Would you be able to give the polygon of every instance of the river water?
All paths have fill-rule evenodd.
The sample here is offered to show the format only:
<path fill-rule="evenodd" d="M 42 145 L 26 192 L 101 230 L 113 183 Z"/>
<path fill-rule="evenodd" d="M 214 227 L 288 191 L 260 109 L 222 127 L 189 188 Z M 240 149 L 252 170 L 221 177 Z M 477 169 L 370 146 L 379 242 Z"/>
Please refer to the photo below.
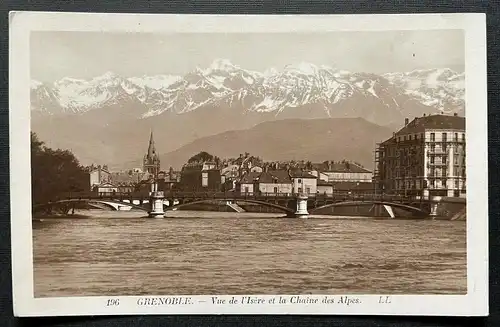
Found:
<path fill-rule="evenodd" d="M 176 212 L 173 217 L 161 219 L 127 218 L 121 213 L 113 219 L 47 219 L 33 222 L 34 242 L 34 279 L 35 297 L 112 295 L 272 294 L 466 294 L 466 221 L 313 218 L 309 219 L 280 218 L 275 214 L 244 214 L 212 212 Z"/>

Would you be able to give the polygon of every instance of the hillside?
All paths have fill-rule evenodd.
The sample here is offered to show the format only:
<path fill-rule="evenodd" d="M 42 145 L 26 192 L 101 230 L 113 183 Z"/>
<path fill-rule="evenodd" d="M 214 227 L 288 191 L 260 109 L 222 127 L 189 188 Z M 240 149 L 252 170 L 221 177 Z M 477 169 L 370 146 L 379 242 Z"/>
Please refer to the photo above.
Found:
<path fill-rule="evenodd" d="M 161 155 L 162 168 L 167 169 L 171 166 L 179 169 L 192 155 L 204 150 L 220 157 L 236 157 L 240 154 L 247 152 L 261 157 L 265 160 L 309 160 L 315 162 L 321 162 L 325 160 L 337 160 L 346 159 L 359 162 L 369 169 L 373 169 L 373 153 L 376 143 L 386 139 L 392 135 L 392 130 L 377 125 L 360 118 L 333 118 L 329 119 L 310 119 L 306 120 L 294 119 L 266 122 L 249 129 L 240 131 L 230 131 L 199 139 L 174 151 Z"/>

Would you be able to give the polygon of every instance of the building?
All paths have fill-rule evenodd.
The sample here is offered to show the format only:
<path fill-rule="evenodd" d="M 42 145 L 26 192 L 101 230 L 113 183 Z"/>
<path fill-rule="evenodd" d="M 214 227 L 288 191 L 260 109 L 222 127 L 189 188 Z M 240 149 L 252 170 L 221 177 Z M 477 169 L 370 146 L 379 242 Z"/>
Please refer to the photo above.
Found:
<path fill-rule="evenodd" d="M 332 195 L 333 193 L 333 183 L 328 182 L 320 179 L 317 179 L 317 193 L 321 195 Z"/>
<path fill-rule="evenodd" d="M 377 190 L 384 193 L 429 196 L 465 197 L 466 191 L 466 151 L 465 118 L 457 115 L 441 115 L 420 116 L 411 121 L 405 118 L 405 126 L 387 140 L 377 145 L 375 153 L 375 171 L 374 178 Z"/>
<path fill-rule="evenodd" d="M 236 183 L 236 188 L 237 192 L 239 192 L 243 194 L 253 194 L 254 192 L 258 192 L 259 188 L 258 181 L 261 174 L 261 172 L 250 172 L 242 176 L 239 182 Z"/>
<path fill-rule="evenodd" d="M 160 171 L 160 160 L 158 155 L 156 151 L 155 145 L 153 137 L 153 132 L 151 131 L 149 143 L 147 152 L 144 156 L 143 163 L 143 171 L 148 173 L 153 176 L 156 177 Z"/>
<path fill-rule="evenodd" d="M 309 195 L 317 193 L 317 184 L 318 178 L 313 175 L 301 170 L 291 170 L 289 173 L 292 183 L 292 194 L 307 194 Z"/>
<path fill-rule="evenodd" d="M 157 178 L 158 182 L 158 190 L 161 191 L 165 191 L 178 189 L 178 187 L 180 180 L 180 174 L 179 172 L 175 172 L 171 166 L 168 172 L 160 171 Z"/>
<path fill-rule="evenodd" d="M 105 164 L 104 166 L 98 165 L 97 166 L 92 164 L 91 166 L 87 167 L 87 169 L 89 176 L 89 180 L 90 190 L 94 190 L 96 186 L 106 183 L 109 183 L 111 180 L 111 175 L 109 171 L 107 166 Z"/>
<path fill-rule="evenodd" d="M 109 195 L 118 193 L 118 187 L 112 183 L 108 182 L 104 182 L 93 187 L 93 191 L 101 195 Z"/>
<path fill-rule="evenodd" d="M 137 186 L 143 181 L 147 179 L 149 174 L 140 172 L 136 172 L 133 170 L 128 170 L 130 171 L 114 172 L 110 174 L 110 180 L 117 189 L 119 193 L 131 193 L 135 191 Z"/>
<path fill-rule="evenodd" d="M 287 170 L 266 170 L 261 172 L 249 172 L 243 176 L 237 186 L 237 190 L 242 194 L 247 194 L 251 195 L 255 194 L 278 195 L 289 195 L 293 194 L 293 190 L 292 179 Z"/>
<path fill-rule="evenodd" d="M 190 191 L 221 191 L 221 173 L 214 162 L 204 162 L 202 163 L 189 163 L 184 165 L 181 170 L 179 187 L 183 190 Z"/>
<path fill-rule="evenodd" d="M 347 161 L 338 162 L 330 161 L 324 161 L 326 162 L 312 164 L 312 169 L 306 170 L 311 174 L 315 176 L 319 179 L 328 182 L 372 182 L 373 177 L 373 173 L 369 170 L 359 165 L 359 164 Z"/>

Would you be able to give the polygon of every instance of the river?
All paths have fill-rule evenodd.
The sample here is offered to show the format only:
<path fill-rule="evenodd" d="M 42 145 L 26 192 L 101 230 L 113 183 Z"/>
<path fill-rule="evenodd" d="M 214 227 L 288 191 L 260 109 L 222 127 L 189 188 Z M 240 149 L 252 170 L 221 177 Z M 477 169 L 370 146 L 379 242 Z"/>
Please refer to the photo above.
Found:
<path fill-rule="evenodd" d="M 275 214 L 247 214 L 212 212 L 180 212 L 171 213 L 172 217 L 160 219 L 146 219 L 115 212 L 113 217 L 122 219 L 92 218 L 86 219 L 47 219 L 33 222 L 34 254 L 34 283 L 35 297 L 111 295 L 127 295 L 266 294 L 466 294 L 466 222 L 462 221 L 316 218 L 306 219 L 280 218 Z"/>

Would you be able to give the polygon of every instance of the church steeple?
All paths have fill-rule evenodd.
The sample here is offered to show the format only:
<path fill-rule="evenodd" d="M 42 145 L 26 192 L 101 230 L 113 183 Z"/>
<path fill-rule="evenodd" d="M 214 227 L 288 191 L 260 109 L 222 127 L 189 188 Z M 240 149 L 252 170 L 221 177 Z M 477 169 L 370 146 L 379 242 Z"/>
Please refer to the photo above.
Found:
<path fill-rule="evenodd" d="M 159 157 L 156 151 L 153 135 L 153 131 L 151 130 L 149 143 L 147 152 L 144 157 L 143 167 L 145 172 L 147 172 L 153 175 L 153 176 L 157 176 L 160 170 L 160 162 Z"/>
<path fill-rule="evenodd" d="M 153 159 L 156 154 L 155 144 L 154 143 L 153 132 L 151 129 L 150 136 L 149 145 L 148 149 L 148 153 L 147 155 L 149 159 Z"/>

